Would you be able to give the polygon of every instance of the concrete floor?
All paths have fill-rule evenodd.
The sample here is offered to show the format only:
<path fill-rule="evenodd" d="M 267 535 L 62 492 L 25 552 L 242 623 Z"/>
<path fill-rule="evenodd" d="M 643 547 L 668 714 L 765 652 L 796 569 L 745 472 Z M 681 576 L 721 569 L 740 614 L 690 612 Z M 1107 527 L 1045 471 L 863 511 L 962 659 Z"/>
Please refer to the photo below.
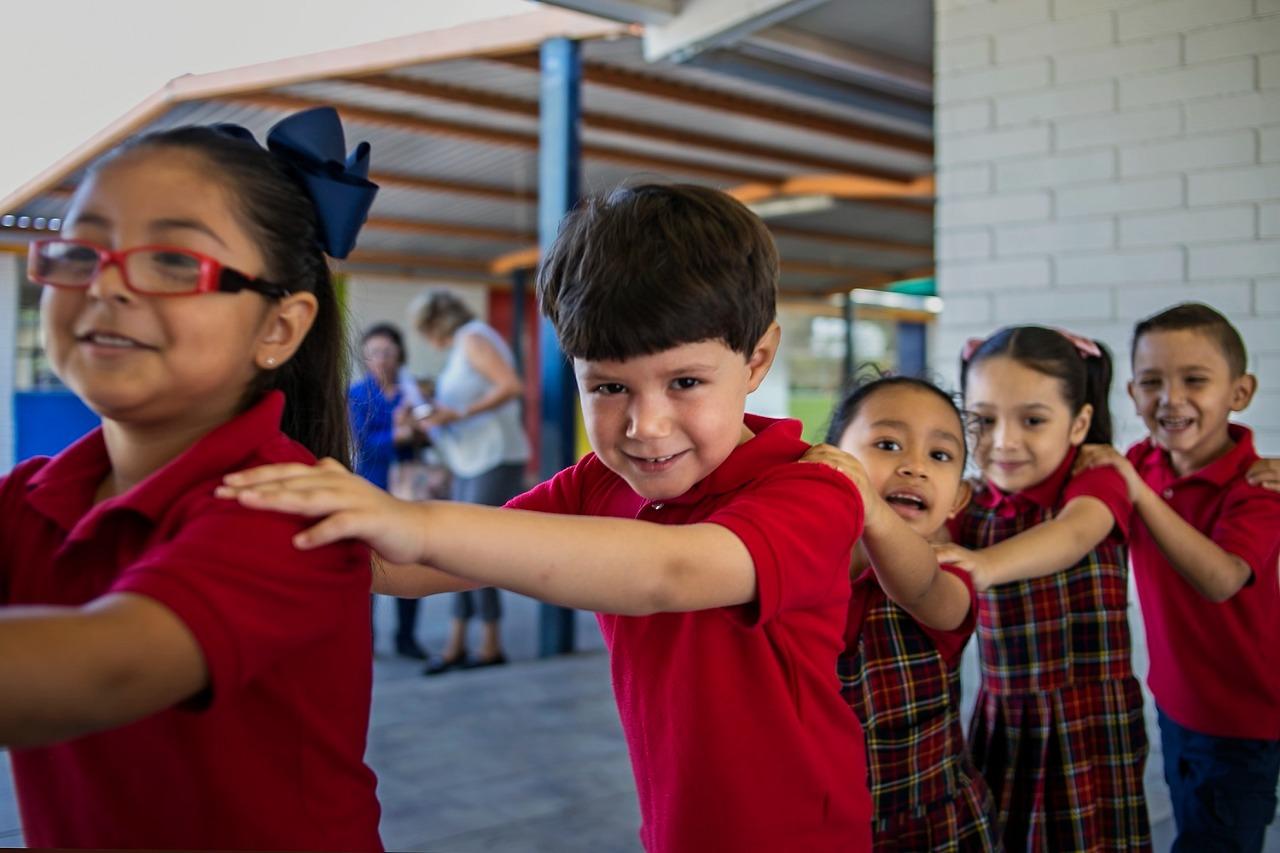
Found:
<path fill-rule="evenodd" d="M 607 665 L 593 617 L 579 613 L 580 654 L 549 660 L 535 660 L 536 604 L 507 594 L 506 646 L 513 665 L 423 678 L 419 665 L 378 652 L 368 760 L 379 776 L 379 796 L 383 805 L 382 839 L 389 850 L 477 853 L 484 851 L 631 853 L 639 850 L 634 786 L 613 703 Z M 1148 799 L 1157 851 L 1168 850 L 1174 832 L 1162 774 L 1153 710 L 1149 709 L 1153 748 L 1147 771 Z M 7 762 L 0 751 L 0 847 L 22 845 Z M 419 636 L 434 649 L 440 649 L 448 621 L 448 599 L 426 602 L 419 619 Z M 377 609 L 383 648 L 388 644 L 390 606 Z M 1280 853 L 1280 828 L 1272 826 L 1266 853 Z M 1138 631 L 1135 667 L 1145 673 L 1145 651 Z"/>

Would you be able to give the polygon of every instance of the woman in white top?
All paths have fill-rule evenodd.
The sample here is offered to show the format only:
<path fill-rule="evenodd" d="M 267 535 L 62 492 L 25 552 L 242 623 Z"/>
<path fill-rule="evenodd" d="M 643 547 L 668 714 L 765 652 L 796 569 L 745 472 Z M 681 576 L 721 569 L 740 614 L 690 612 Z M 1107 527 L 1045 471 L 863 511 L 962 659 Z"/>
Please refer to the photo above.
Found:
<path fill-rule="evenodd" d="M 523 389 L 509 346 L 493 328 L 478 320 L 462 300 L 445 290 L 431 293 L 416 314 L 416 328 L 432 345 L 449 353 L 444 367 L 436 380 L 436 396 L 431 414 L 420 421 L 454 476 L 452 499 L 498 507 L 524 490 L 524 473 L 531 449 L 521 421 L 520 399 Z M 499 631 L 501 609 L 498 591 L 492 588 L 456 593 L 451 634 L 441 658 L 427 665 L 426 674 L 436 674 L 452 668 L 485 666 L 506 663 Z M 477 657 L 468 659 L 466 642 L 467 624 L 478 608 L 485 631 Z"/>

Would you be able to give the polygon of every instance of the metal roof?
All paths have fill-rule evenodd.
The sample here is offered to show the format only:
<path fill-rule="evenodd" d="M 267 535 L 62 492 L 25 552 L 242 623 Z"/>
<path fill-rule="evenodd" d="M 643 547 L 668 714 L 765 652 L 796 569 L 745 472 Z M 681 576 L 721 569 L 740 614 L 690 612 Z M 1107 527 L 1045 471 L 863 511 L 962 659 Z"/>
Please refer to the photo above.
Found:
<path fill-rule="evenodd" d="M 873 287 L 927 270 L 932 265 L 931 113 L 909 74 L 874 91 L 835 68 L 810 91 L 797 91 L 795 80 L 820 77 L 810 59 L 798 58 L 780 80 L 752 70 L 771 49 L 769 37 L 714 49 L 687 63 L 646 63 L 636 28 L 571 12 L 546 8 L 515 21 L 462 26 L 453 41 L 439 37 L 417 52 L 398 42 L 391 57 L 368 45 L 359 58 L 349 52 L 174 81 L 162 93 L 0 204 L 0 244 L 26 239 L 64 214 L 71 190 L 92 158 L 130 134 L 192 123 L 235 122 L 262 136 L 270 125 L 295 109 L 315 103 L 334 104 L 343 115 L 349 140 L 369 140 L 373 149 L 373 178 L 383 185 L 350 266 L 500 283 L 513 266 L 528 265 L 536 242 L 538 99 L 537 41 L 561 33 L 583 40 L 582 190 L 595 193 L 636 178 L 689 181 L 731 190 L 749 204 L 812 195 L 825 202 L 809 213 L 766 215 L 783 257 L 782 288 L 786 293 L 821 295 L 858 286 Z M 845 38 L 853 48 L 860 37 L 845 25 L 856 0 L 829 0 L 795 19 L 797 38 L 812 40 L 814 31 Z M 898 13 L 909 14 L 923 0 L 911 0 Z"/>

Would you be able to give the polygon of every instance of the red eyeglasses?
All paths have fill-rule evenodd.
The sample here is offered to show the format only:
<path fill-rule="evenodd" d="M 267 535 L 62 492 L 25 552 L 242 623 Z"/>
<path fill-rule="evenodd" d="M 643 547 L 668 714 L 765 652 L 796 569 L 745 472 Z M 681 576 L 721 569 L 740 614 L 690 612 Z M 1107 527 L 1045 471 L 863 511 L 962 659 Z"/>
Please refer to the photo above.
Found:
<path fill-rule="evenodd" d="M 86 241 L 55 239 L 33 241 L 28 248 L 28 278 L 34 283 L 61 288 L 86 289 L 110 264 L 117 267 L 127 288 L 137 293 L 150 296 L 184 296 L 218 292 L 232 293 L 248 289 L 276 299 L 289 294 L 289 290 L 224 266 L 214 258 L 186 249 L 161 246 L 144 246 L 123 250 L 110 250 Z"/>

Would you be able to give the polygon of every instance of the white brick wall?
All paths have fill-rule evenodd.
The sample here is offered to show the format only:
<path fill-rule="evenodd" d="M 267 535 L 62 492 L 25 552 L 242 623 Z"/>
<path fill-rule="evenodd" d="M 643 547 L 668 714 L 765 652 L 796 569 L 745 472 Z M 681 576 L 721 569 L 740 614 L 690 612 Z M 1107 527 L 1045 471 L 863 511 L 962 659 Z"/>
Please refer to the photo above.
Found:
<path fill-rule="evenodd" d="M 946 304 L 935 339 L 934 369 L 953 378 L 956 352 L 964 339 L 1012 322 L 1063 323 L 1101 338 L 1114 348 L 1118 363 L 1114 407 L 1123 442 L 1134 438 L 1140 428 L 1123 396 L 1129 333 L 1135 320 L 1180 301 L 1204 300 L 1226 313 L 1240 329 L 1250 349 L 1251 367 L 1260 372 L 1260 395 L 1242 419 L 1256 427 L 1264 451 L 1280 454 L 1280 0 L 937 0 L 938 281 Z"/>

